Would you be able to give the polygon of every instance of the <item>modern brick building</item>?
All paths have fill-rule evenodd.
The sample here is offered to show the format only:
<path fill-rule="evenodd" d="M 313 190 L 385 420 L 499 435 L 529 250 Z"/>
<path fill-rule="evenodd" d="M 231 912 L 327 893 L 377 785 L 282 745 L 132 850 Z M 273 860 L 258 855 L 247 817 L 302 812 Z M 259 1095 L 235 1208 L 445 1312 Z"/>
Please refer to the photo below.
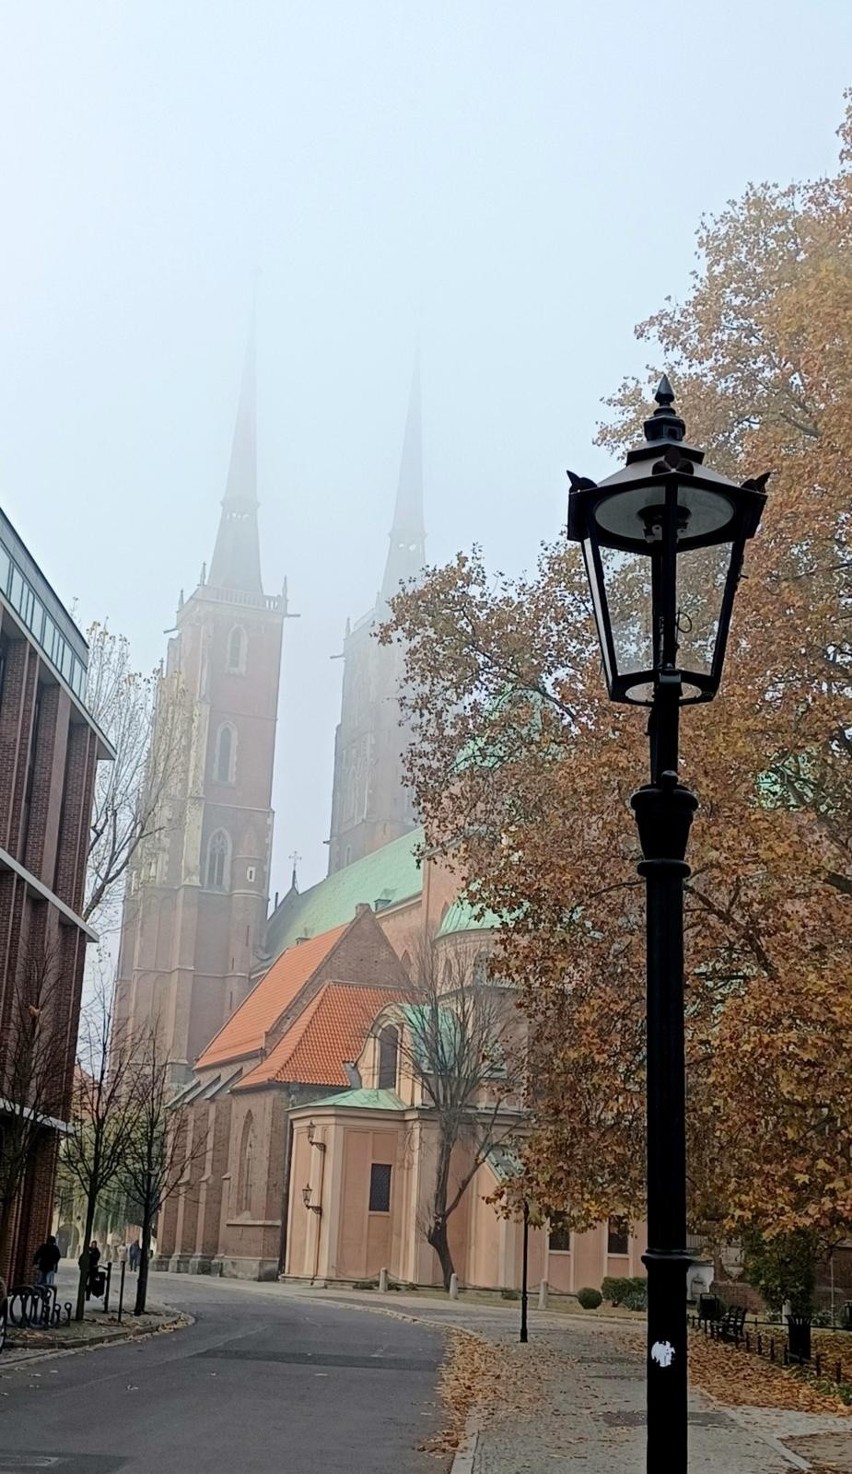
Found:
<path fill-rule="evenodd" d="M 85 706 L 88 652 L 84 638 L 6 517 L 0 512 L 0 1200 L 0 1275 L 14 1280 L 28 1276 L 34 1250 L 49 1230 L 58 1147 L 70 1104 L 86 945 L 94 935 L 82 918 L 96 763 L 113 753 Z"/>
<path fill-rule="evenodd" d="M 154 745 L 163 740 L 163 724 L 179 721 L 182 730 L 170 734 L 175 760 L 151 840 L 140 846 L 130 868 L 124 906 L 115 997 L 115 1022 L 133 1032 L 155 1024 L 172 1064 L 175 1087 L 187 1082 L 194 1061 L 248 992 L 266 921 L 273 814 L 271 796 L 285 595 L 265 595 L 261 578 L 257 492 L 254 333 L 247 352 L 229 471 L 212 562 L 189 598 L 181 601 L 162 679 Z"/>

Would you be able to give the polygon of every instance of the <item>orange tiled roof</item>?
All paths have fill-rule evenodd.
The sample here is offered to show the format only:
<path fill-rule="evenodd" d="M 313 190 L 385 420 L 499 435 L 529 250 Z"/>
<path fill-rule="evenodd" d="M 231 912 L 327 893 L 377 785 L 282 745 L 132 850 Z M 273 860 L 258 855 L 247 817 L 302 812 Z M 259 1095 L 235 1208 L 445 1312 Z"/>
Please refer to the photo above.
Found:
<path fill-rule="evenodd" d="M 265 1035 L 330 953 L 348 927 L 343 925 L 290 948 L 279 957 L 198 1058 L 195 1067 L 203 1068 L 259 1051 L 263 1048 Z"/>
<path fill-rule="evenodd" d="M 358 1058 L 376 1015 L 389 1003 L 402 1000 L 405 995 L 400 991 L 331 982 L 325 985 L 266 1058 L 239 1082 L 239 1089 L 277 1081 L 317 1085 L 350 1084 L 342 1065 Z"/>

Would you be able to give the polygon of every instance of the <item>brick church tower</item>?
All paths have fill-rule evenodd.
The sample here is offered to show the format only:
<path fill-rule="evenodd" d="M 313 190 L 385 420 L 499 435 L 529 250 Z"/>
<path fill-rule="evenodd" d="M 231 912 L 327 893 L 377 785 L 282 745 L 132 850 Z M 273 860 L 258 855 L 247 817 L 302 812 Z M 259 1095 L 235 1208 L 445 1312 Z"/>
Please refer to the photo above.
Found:
<path fill-rule="evenodd" d="M 412 380 L 394 516 L 382 585 L 373 608 L 345 633 L 341 718 L 336 732 L 329 861 L 329 875 L 416 828 L 417 821 L 411 793 L 403 784 L 402 758 L 407 738 L 400 719 L 399 692 L 403 674 L 403 652 L 399 645 L 380 646 L 373 634 L 388 612 L 388 603 L 402 583 L 420 575 L 425 563 L 420 385 L 418 364 Z"/>
<path fill-rule="evenodd" d="M 167 742 L 172 752 L 155 830 L 138 848 L 129 876 L 124 906 L 115 999 L 115 1019 L 137 1029 L 155 1021 L 173 1066 L 176 1085 L 186 1078 L 194 1060 L 248 992 L 256 945 L 262 940 L 267 910 L 272 824 L 271 796 L 283 621 L 286 616 L 286 596 L 266 596 L 262 590 L 257 513 L 254 327 L 247 353 L 228 478 L 210 571 L 180 608 L 158 695 L 158 716 L 153 739 L 154 753 Z"/>

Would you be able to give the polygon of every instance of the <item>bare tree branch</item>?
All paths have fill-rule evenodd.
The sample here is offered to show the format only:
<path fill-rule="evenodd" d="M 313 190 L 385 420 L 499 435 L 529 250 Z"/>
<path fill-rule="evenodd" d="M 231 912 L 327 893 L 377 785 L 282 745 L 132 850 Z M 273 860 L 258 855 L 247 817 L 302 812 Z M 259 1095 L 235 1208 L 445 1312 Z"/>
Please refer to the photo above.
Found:
<path fill-rule="evenodd" d="M 155 673 L 145 676 L 132 668 L 128 639 L 111 632 L 105 624 L 95 624 L 87 631 L 90 649 L 87 692 L 88 707 L 117 752 L 115 762 L 98 765 L 88 858 L 88 879 L 83 915 L 86 921 L 96 917 L 102 935 L 117 923 L 126 871 L 144 840 L 154 841 L 175 823 L 173 781 L 179 772 L 186 749 L 185 694 L 177 678 Z"/>
<path fill-rule="evenodd" d="M 446 1289 L 454 1270 L 447 1225 L 483 1163 L 498 1148 L 508 1149 L 517 1132 L 523 1071 L 519 1020 L 512 991 L 486 975 L 483 958 L 475 961 L 454 953 L 441 955 L 425 945 L 415 959 L 413 993 L 401 1013 L 398 1050 L 421 1089 L 424 1103 L 436 1121 L 438 1139 L 435 1178 L 423 1231 L 440 1262 Z"/>

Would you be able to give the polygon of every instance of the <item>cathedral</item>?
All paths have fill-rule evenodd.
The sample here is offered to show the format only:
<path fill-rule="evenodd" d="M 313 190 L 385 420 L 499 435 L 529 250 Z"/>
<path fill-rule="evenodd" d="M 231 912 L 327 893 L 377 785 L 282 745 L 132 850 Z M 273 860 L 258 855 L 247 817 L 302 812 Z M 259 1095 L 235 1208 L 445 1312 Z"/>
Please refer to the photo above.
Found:
<path fill-rule="evenodd" d="M 159 801 L 162 820 L 135 856 L 125 899 L 115 997 L 117 1026 L 156 1028 L 171 1065 L 176 1104 L 181 1103 L 186 1161 L 182 1190 L 164 1205 L 157 1230 L 157 1267 L 180 1271 L 325 1282 L 374 1278 L 382 1268 L 405 1283 L 439 1284 L 442 1269 L 423 1232 L 435 1186 L 438 1123 L 421 1070 L 413 1069 L 417 972 L 430 957 L 439 976 L 484 976 L 493 922 L 466 906 L 457 878 L 422 852 L 423 833 L 402 776 L 407 733 L 400 719 L 401 651 L 373 638 L 399 585 L 417 578 L 425 564 L 420 381 L 416 370 L 411 387 L 389 544 L 375 603 L 345 634 L 341 715 L 336 729 L 328 876 L 302 893 L 296 881 L 269 914 L 275 728 L 286 595 L 263 592 L 258 524 L 254 339 L 249 342 L 226 486 L 212 560 L 189 598 L 181 601 L 161 683 L 153 750 L 172 753 Z M 512 1150 L 491 1148 L 472 1164 L 461 1142 L 452 1157 L 452 1182 L 471 1181 L 449 1223 L 452 1258 L 462 1283 L 493 1288 L 516 1287 L 521 1277 L 521 1229 L 488 1201 L 515 1167 Z M 599 1283 L 605 1274 L 641 1274 L 641 1243 L 613 1221 L 583 1235 L 533 1230 L 529 1273 L 564 1291 Z M 524 1135 L 523 1102 L 506 1097 L 504 1141 Z"/>

